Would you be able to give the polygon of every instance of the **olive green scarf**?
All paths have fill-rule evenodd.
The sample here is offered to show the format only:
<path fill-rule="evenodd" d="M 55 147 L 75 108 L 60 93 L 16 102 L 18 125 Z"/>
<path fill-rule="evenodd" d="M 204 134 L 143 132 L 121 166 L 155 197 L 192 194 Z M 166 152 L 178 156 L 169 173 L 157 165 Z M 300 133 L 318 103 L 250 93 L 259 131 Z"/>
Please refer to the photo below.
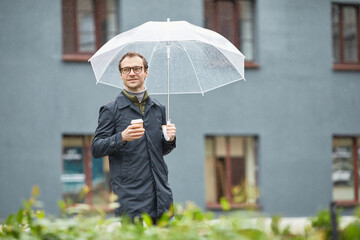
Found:
<path fill-rule="evenodd" d="M 149 96 L 148 97 L 148 93 L 146 90 L 143 97 L 140 103 L 138 99 L 136 96 L 132 95 L 124 89 L 123 92 L 125 96 L 137 106 L 142 113 L 143 115 L 145 111 L 146 102 Z"/>

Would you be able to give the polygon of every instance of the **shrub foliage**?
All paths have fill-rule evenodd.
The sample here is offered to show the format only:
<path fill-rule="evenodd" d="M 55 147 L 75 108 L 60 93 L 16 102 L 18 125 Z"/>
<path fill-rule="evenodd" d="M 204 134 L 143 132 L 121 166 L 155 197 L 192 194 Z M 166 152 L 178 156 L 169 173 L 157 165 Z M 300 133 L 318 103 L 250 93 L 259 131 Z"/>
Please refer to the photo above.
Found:
<path fill-rule="evenodd" d="M 270 225 L 270 229 L 266 230 L 261 217 L 246 217 L 238 212 L 233 214 L 228 213 L 219 217 L 215 218 L 213 213 L 203 211 L 193 203 L 187 203 L 185 207 L 177 204 L 174 209 L 176 218 L 171 220 L 169 214 L 164 214 L 157 225 L 153 225 L 151 218 L 144 213 L 141 221 L 137 218 L 133 224 L 127 219 L 110 218 L 101 210 L 92 211 L 87 205 L 74 205 L 70 202 L 58 202 L 62 213 L 61 217 L 46 216 L 37 199 L 39 192 L 39 187 L 33 187 L 31 199 L 23 202 L 23 206 L 14 214 L 10 214 L 5 221 L 0 223 L 0 239 L 18 239 L 31 240 L 35 239 L 50 240 L 78 240 L 87 239 L 92 240 L 105 239 L 110 240 L 114 239 L 137 240 L 181 240 L 185 239 L 194 240 L 231 239 L 242 240 L 283 240 L 325 240 L 334 238 L 331 226 L 331 215 L 329 210 L 321 210 L 315 217 L 311 218 L 311 226 L 306 227 L 301 234 L 291 233 L 289 226 L 281 229 L 281 216 L 273 216 Z M 338 239 L 345 240 L 351 240 L 360 239 L 360 209 L 358 209 L 353 222 L 338 231 Z M 341 219 L 338 211 L 337 220 Z"/>

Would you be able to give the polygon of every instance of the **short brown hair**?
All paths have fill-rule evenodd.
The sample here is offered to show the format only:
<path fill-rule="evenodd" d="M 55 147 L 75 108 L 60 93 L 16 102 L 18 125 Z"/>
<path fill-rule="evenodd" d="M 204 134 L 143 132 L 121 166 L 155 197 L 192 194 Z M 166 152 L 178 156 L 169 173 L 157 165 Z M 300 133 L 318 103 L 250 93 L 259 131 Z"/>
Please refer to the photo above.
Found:
<path fill-rule="evenodd" d="M 137 56 L 141 58 L 143 61 L 144 67 L 146 71 L 148 69 L 148 65 L 147 61 L 144 56 L 143 56 L 140 54 L 136 52 L 129 52 L 124 55 L 122 57 L 119 62 L 118 69 L 119 67 L 119 72 L 120 70 L 122 61 L 127 57 L 133 57 Z"/>

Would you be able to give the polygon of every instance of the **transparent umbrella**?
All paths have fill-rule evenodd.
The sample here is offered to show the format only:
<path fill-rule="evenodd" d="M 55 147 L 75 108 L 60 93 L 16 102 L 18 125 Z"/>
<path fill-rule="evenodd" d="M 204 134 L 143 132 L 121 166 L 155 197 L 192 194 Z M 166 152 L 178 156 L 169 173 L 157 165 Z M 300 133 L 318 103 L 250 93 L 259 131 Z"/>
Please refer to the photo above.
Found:
<path fill-rule="evenodd" d="M 168 120 L 170 120 L 169 94 L 177 94 L 198 93 L 203 94 L 206 92 L 237 81 L 244 80 L 244 56 L 234 45 L 221 35 L 213 31 L 193 25 L 185 21 L 168 21 L 165 22 L 160 22 L 150 21 L 128 31 L 121 33 L 110 40 L 105 44 L 89 59 L 96 78 L 96 82 L 120 88 L 124 88 L 118 69 L 118 64 L 121 57 L 127 52 L 134 51 L 143 55 L 147 60 L 149 64 L 149 71 L 148 76 L 145 82 L 147 90 L 151 94 L 168 94 Z"/>

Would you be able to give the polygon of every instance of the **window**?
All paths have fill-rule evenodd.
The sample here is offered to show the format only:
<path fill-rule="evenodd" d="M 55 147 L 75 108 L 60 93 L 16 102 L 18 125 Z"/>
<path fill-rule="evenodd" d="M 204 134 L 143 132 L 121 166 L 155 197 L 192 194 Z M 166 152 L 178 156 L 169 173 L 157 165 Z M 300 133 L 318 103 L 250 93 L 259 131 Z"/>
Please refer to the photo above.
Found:
<path fill-rule="evenodd" d="M 206 168 L 206 201 L 207 207 L 215 209 L 220 208 L 220 199 L 224 197 L 231 204 L 232 208 L 252 207 L 256 207 L 258 198 L 257 187 L 257 138 L 252 136 L 245 137 L 243 136 L 207 136 L 205 141 L 206 145 L 206 160 L 205 164 Z"/>
<path fill-rule="evenodd" d="M 333 48 L 334 69 L 339 70 L 360 70 L 360 5 L 334 4 L 332 6 Z"/>
<path fill-rule="evenodd" d="M 117 34 L 118 34 L 118 13 L 117 0 L 62 0 L 63 44 L 63 60 L 75 60 L 86 61 L 105 43 Z"/>
<path fill-rule="evenodd" d="M 64 200 L 71 199 L 73 203 L 85 203 L 91 205 L 95 205 L 104 208 L 109 204 L 110 191 L 109 168 L 108 158 L 100 158 L 96 159 L 91 156 L 91 148 L 92 136 L 88 135 L 63 135 L 63 148 L 62 163 L 63 169 L 61 179 L 63 190 L 63 196 Z M 89 191 L 86 195 L 82 194 L 84 187 L 88 187 Z"/>
<path fill-rule="evenodd" d="M 359 203 L 359 184 L 360 164 L 359 160 L 360 146 L 360 137 L 346 136 L 337 136 L 333 138 L 333 170 L 332 174 L 333 190 L 333 199 L 340 205 L 355 205 Z"/>
<path fill-rule="evenodd" d="M 254 41 L 254 4 L 253 0 L 204 0 L 205 20 L 205 27 L 217 32 L 226 38 L 236 46 L 246 57 L 245 67 L 258 67 L 258 65 L 254 63 L 255 58 Z"/>

